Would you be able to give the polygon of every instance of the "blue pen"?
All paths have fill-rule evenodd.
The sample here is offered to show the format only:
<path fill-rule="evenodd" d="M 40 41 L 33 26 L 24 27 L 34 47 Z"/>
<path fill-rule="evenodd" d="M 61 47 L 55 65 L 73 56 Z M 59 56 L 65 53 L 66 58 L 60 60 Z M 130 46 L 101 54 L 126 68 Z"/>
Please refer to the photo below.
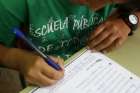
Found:
<path fill-rule="evenodd" d="M 32 48 L 44 59 L 46 63 L 52 67 L 57 70 L 61 70 L 61 67 L 57 64 L 47 55 L 46 55 L 39 50 L 29 39 L 25 36 L 19 28 L 15 28 L 13 29 L 14 35 L 15 33 L 17 37 L 22 39 L 23 40 Z"/>

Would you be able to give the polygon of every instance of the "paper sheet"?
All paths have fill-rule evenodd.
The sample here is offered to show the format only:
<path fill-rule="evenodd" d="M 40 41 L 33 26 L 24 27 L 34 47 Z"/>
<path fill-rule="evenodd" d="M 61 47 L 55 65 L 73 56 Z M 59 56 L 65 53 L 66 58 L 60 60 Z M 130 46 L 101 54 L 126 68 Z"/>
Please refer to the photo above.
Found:
<path fill-rule="evenodd" d="M 75 59 L 71 60 L 70 64 L 66 66 L 65 71 L 66 69 L 64 78 L 57 83 L 57 84 L 50 87 L 37 88 L 31 91 L 30 93 L 140 93 L 140 78 L 135 75 L 124 68 L 112 60 L 100 53 L 91 53 L 91 51 L 90 50 L 86 50 L 79 54 Z"/>

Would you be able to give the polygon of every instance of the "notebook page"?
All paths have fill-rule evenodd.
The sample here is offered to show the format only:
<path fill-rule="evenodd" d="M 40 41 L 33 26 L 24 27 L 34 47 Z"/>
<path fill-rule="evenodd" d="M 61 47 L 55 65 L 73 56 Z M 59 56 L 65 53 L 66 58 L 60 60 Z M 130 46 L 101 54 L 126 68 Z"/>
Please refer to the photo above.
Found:
<path fill-rule="evenodd" d="M 77 56 L 77 58 L 73 59 L 69 65 L 65 68 L 65 74 L 64 78 L 57 83 L 57 84 L 50 87 L 48 87 L 38 88 L 29 93 L 140 93 L 140 78 L 125 69 L 107 57 L 100 53 L 91 53 L 91 51 L 90 50 L 86 50 L 82 52 L 80 56 Z"/>

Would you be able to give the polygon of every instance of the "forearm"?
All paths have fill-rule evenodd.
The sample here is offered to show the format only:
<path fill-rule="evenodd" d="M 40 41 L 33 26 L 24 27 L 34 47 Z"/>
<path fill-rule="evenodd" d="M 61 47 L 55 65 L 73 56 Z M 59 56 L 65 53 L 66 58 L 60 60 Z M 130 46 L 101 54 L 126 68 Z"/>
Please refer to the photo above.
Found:
<path fill-rule="evenodd" d="M 8 68 L 17 69 L 18 66 L 17 65 L 15 61 L 16 60 L 14 60 L 17 55 L 15 55 L 15 52 L 11 52 L 14 50 L 11 48 L 6 48 L 5 46 L 1 45 L 0 46 L 0 65 L 4 66 Z"/>
<path fill-rule="evenodd" d="M 12 69 L 19 70 L 20 66 L 19 68 L 19 64 L 21 64 L 27 61 L 26 59 L 29 59 L 28 55 L 32 54 L 31 53 L 21 49 L 15 48 L 6 48 L 5 46 L 1 45 L 0 46 L 0 65 L 1 65 L 8 68 Z"/>
<path fill-rule="evenodd" d="M 0 46 L 0 62 L 1 62 L 0 64 L 4 65 L 4 66 L 9 68 L 14 69 L 20 72 L 30 84 L 35 85 L 42 86 L 46 86 L 51 85 L 55 83 L 60 79 L 62 78 L 64 74 L 64 70 L 56 71 L 58 70 L 53 69 L 50 65 L 46 64 L 46 62 L 39 56 L 34 54 L 34 53 L 26 51 L 27 50 L 24 50 L 16 48 L 7 48 L 1 45 Z M 63 68 L 63 63 L 62 59 L 56 57 L 52 57 L 53 60 Z"/>

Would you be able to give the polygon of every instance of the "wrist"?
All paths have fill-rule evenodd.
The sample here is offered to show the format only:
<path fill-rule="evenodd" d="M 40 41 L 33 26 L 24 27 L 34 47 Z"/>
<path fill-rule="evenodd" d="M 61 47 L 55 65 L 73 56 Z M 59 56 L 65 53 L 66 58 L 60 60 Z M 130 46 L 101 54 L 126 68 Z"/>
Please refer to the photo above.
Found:
<path fill-rule="evenodd" d="M 133 33 L 138 27 L 139 22 L 139 18 L 136 14 L 132 13 L 127 13 L 129 14 L 125 13 L 127 14 L 123 14 L 120 16 L 125 23 L 130 29 L 130 31 L 129 35 L 133 35 Z"/>
<path fill-rule="evenodd" d="M 131 29 L 127 24 L 121 17 L 120 20 L 122 22 L 120 22 L 122 26 L 126 29 L 127 32 L 128 30 L 128 35 L 132 34 L 131 31 L 132 33 Z"/>
<path fill-rule="evenodd" d="M 8 68 L 17 70 L 18 68 L 18 61 L 17 63 L 18 55 L 17 56 L 18 51 L 17 53 L 18 49 L 14 48 L 11 48 L 7 49 L 6 53 L 7 52 L 4 56 L 2 61 L 2 65 Z"/>
<path fill-rule="evenodd" d="M 32 54 L 24 50 L 16 48 L 9 48 L 6 54 L 3 59 L 5 59 L 3 61 L 3 65 L 6 67 L 17 70 L 19 71 L 22 65 L 23 66 L 25 64 L 22 64 L 28 61 L 26 60 L 28 60 L 30 56 L 27 54 Z"/>

